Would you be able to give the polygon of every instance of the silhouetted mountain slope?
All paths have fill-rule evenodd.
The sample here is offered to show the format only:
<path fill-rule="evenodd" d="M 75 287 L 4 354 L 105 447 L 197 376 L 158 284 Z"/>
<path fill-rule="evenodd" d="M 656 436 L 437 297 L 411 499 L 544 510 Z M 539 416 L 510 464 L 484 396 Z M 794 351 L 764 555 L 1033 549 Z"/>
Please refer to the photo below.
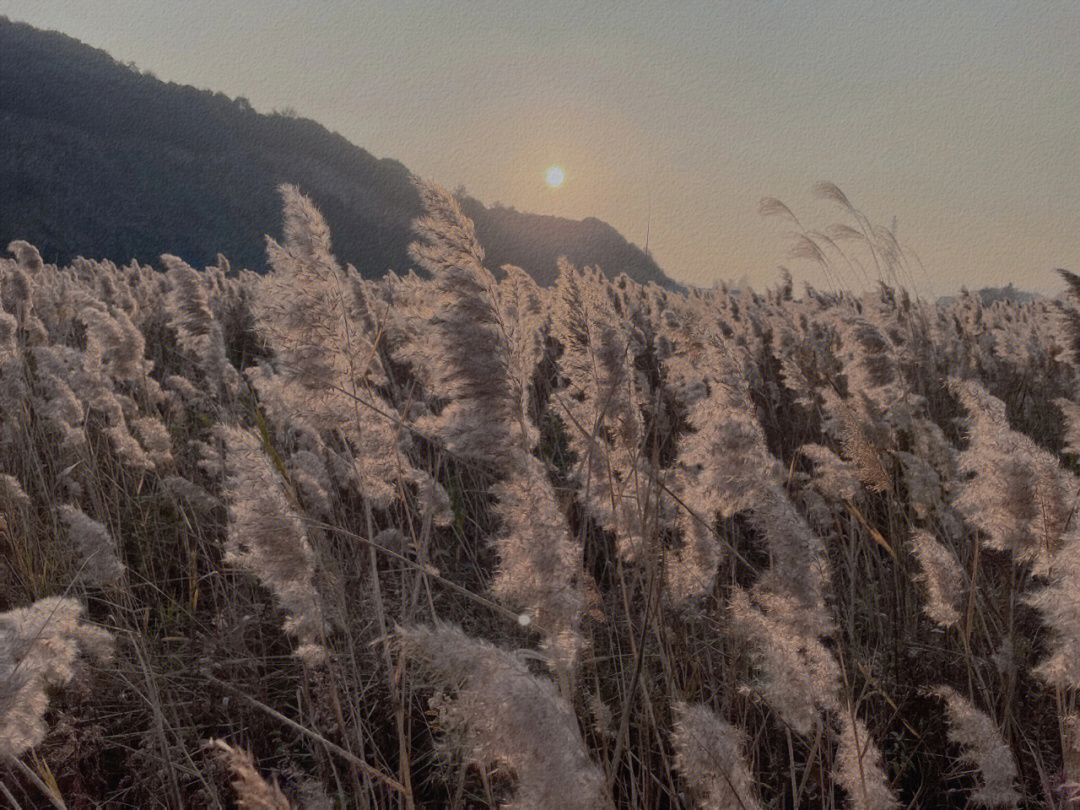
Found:
<path fill-rule="evenodd" d="M 369 277 L 411 266 L 406 252 L 412 219 L 420 213 L 419 199 L 401 162 L 375 157 L 313 121 L 277 114 L 258 114 L 245 99 L 160 81 L 120 64 L 107 54 L 57 32 L 47 32 L 0 17 L 0 247 L 17 238 L 36 244 L 46 261 L 64 263 L 76 256 L 154 263 L 162 253 L 175 253 L 197 267 L 212 263 L 219 251 L 237 265 L 259 270 L 266 266 L 263 235 L 281 233 L 281 205 L 275 189 L 283 182 L 295 183 L 320 206 L 330 226 L 337 255 Z M 564 252 L 576 263 L 598 264 L 609 274 L 624 272 L 636 280 L 672 284 L 653 261 L 609 226 L 592 219 L 579 222 L 491 208 L 469 199 L 465 202 L 494 268 L 504 263 L 518 264 L 546 283 L 554 277 L 555 258 Z"/>
<path fill-rule="evenodd" d="M 587 218 L 581 221 L 519 212 L 511 208 L 485 207 L 473 198 L 459 198 L 463 211 L 475 222 L 478 238 L 485 249 L 487 262 L 492 268 L 513 263 L 529 270 L 541 285 L 553 284 L 557 274 L 556 262 L 559 256 L 564 255 L 576 266 L 599 264 L 605 271 L 614 274 L 622 271 L 635 280 L 644 283 L 651 281 L 667 286 L 674 286 L 650 257 L 619 234 L 616 229 L 596 218 Z"/>

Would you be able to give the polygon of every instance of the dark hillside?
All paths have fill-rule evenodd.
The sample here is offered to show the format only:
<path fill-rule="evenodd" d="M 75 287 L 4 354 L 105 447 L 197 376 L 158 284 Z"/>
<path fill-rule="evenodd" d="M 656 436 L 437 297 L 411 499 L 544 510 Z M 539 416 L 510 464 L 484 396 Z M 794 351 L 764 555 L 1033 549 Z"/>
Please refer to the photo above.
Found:
<path fill-rule="evenodd" d="M 150 263 L 168 251 L 197 266 L 208 264 L 222 251 L 234 264 L 260 270 L 265 266 L 263 235 L 280 233 L 279 183 L 294 183 L 319 204 L 331 228 L 340 260 L 352 263 L 367 277 L 409 267 L 410 222 L 421 210 L 406 167 L 395 160 L 377 158 L 315 122 L 279 113 L 258 114 L 245 99 L 160 81 L 67 36 L 0 18 L 0 242 L 24 239 L 36 245 L 47 262 L 68 263 L 75 255 Z M 545 280 L 553 279 L 555 258 L 564 250 L 577 263 L 598 264 L 609 273 L 625 272 L 636 280 L 672 284 L 653 261 L 609 227 L 593 219 L 579 222 L 494 209 L 469 201 L 481 241 L 489 246 L 492 266 L 513 262 Z"/>

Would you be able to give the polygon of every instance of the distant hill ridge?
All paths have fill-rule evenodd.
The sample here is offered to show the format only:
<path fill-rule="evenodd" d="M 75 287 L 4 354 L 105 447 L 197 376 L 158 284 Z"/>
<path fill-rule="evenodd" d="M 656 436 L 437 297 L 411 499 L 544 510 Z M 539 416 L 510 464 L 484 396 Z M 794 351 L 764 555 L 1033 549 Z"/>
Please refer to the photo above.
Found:
<path fill-rule="evenodd" d="M 1005 287 L 987 287 L 976 290 L 973 294 L 978 297 L 983 305 L 990 305 L 999 301 L 1007 301 L 1023 303 L 1040 297 L 1037 293 L 1016 289 L 1011 281 Z M 955 295 L 938 297 L 937 303 L 945 307 L 956 299 Z"/>
<path fill-rule="evenodd" d="M 264 234 L 281 234 L 281 204 L 275 189 L 283 182 L 294 183 L 317 203 L 330 226 L 336 254 L 369 278 L 408 268 L 412 221 L 422 210 L 403 163 L 376 157 L 313 121 L 279 113 L 260 114 L 244 99 L 158 80 L 72 38 L 0 17 L 0 247 L 17 238 L 36 244 L 46 262 L 65 263 L 77 255 L 154 264 L 162 253 L 175 253 L 195 266 L 212 264 L 220 251 L 236 266 L 265 270 Z M 523 213 L 463 198 L 463 208 L 473 220 L 492 269 L 508 263 L 523 267 L 544 284 L 553 281 L 557 256 L 565 255 L 575 264 L 598 265 L 611 276 L 623 271 L 634 280 L 676 287 L 651 258 L 608 225 L 592 218 L 581 221 Z"/>

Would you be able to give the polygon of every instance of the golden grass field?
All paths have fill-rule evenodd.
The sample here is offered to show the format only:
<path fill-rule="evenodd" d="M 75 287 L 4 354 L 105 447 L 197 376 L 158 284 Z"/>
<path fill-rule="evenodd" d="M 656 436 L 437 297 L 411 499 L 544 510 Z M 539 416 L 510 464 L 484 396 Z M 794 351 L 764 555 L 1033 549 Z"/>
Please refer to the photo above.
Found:
<path fill-rule="evenodd" d="M 542 289 L 520 268 L 487 268 L 471 224 L 446 191 L 416 180 L 428 215 L 415 223 L 414 272 L 370 280 L 337 263 L 322 215 L 295 187 L 283 187 L 285 238 L 267 244 L 272 273 L 235 272 L 224 258 L 202 271 L 166 255 L 160 268 L 78 260 L 68 267 L 45 265 L 32 245 L 15 241 L 0 264 L 0 655 L 0 790 L 10 807 L 206 808 L 804 808 L 1080 807 L 1080 528 L 1074 514 L 1080 492 L 1080 279 L 1062 270 L 1060 297 L 986 304 L 969 292 L 943 304 L 910 297 L 911 259 L 888 230 L 871 224 L 834 185 L 817 188 L 839 217 L 826 231 L 804 231 L 784 204 L 767 199 L 762 212 L 791 219 L 797 256 L 818 263 L 826 289 L 795 291 L 788 276 L 763 292 L 718 288 L 678 293 L 563 263 L 555 287 Z M 864 294 L 837 289 L 855 274 L 876 280 Z"/>

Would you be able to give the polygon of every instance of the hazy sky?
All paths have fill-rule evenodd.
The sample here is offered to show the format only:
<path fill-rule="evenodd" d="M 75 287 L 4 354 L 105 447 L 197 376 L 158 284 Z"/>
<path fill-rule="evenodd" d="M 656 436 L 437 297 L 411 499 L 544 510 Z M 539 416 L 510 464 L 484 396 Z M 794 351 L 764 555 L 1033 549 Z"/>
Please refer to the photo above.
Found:
<path fill-rule="evenodd" d="M 1061 286 L 1050 272 L 1060 265 L 1080 273 L 1080 3 L 846 3 L 538 2 L 300 2 L 0 0 L 0 15 L 64 32 L 169 80 L 245 96 L 260 112 L 292 107 L 380 157 L 391 157 L 452 189 L 461 184 L 485 203 L 501 202 L 523 211 L 605 219 L 640 246 L 649 227 L 649 249 L 671 277 L 697 285 L 747 276 L 755 286 L 774 283 L 780 263 L 818 287 L 827 286 L 816 267 L 788 259 L 790 224 L 757 214 L 762 196 L 780 197 L 810 228 L 837 222 L 839 210 L 809 194 L 815 180 L 832 180 L 878 225 L 897 224 L 897 236 L 923 260 L 914 284 L 923 295 L 1007 282 L 1046 292 Z M 544 172 L 554 163 L 566 169 L 566 184 L 556 191 L 544 186 Z"/>

